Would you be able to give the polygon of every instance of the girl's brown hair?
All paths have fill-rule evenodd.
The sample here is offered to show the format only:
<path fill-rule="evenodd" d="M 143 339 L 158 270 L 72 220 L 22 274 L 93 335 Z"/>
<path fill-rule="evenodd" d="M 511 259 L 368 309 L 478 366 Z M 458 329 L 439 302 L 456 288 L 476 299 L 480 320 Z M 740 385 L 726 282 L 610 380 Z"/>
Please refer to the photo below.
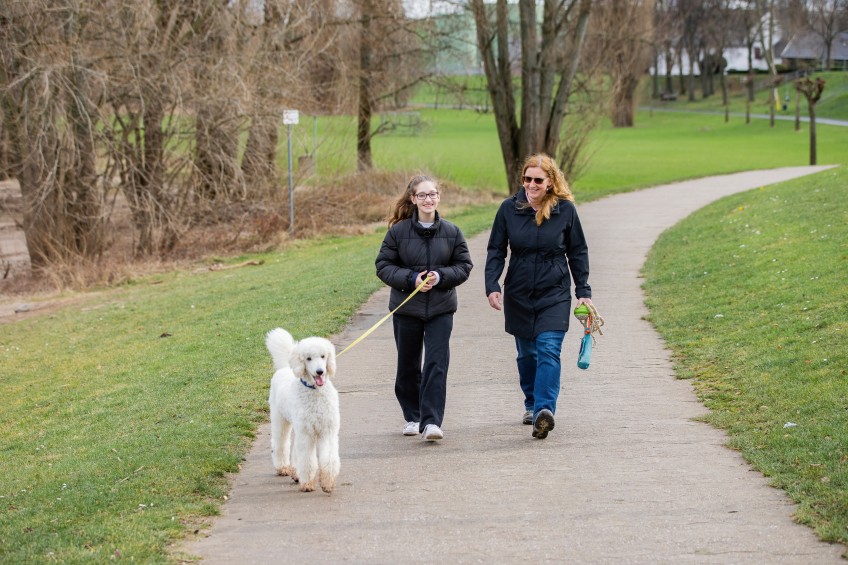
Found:
<path fill-rule="evenodd" d="M 423 182 L 432 182 L 437 191 L 439 188 L 437 181 L 431 177 L 426 175 L 415 175 L 409 182 L 405 191 L 394 204 L 392 211 L 388 219 L 388 225 L 389 227 L 405 219 L 412 217 L 415 206 L 411 199 L 415 194 L 416 187 Z"/>
<path fill-rule="evenodd" d="M 552 158 L 546 154 L 542 153 L 537 153 L 527 158 L 524 163 L 522 170 L 522 178 L 529 167 L 537 167 L 542 169 L 551 181 L 551 186 L 549 191 L 543 196 L 535 217 L 537 225 L 541 225 L 543 221 L 549 219 L 551 215 L 551 211 L 558 200 L 562 199 L 574 202 L 574 197 L 570 188 L 562 172 Z"/>

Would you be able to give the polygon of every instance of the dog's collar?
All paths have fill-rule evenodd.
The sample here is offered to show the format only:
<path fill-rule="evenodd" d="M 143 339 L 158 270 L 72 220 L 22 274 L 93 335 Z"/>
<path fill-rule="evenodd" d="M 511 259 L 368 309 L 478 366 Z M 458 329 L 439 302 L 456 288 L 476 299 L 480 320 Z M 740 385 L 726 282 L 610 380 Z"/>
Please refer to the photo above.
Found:
<path fill-rule="evenodd" d="M 317 386 L 308 384 L 306 381 L 301 378 L 300 381 L 303 385 L 304 386 L 311 389 L 316 389 L 316 387 Z"/>

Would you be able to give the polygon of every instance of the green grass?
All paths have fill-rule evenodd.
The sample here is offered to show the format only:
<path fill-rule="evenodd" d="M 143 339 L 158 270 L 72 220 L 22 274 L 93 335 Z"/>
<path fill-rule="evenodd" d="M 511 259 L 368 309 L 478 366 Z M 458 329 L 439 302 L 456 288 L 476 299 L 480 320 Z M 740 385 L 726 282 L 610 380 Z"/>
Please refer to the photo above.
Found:
<path fill-rule="evenodd" d="M 473 111 L 423 109 L 418 111 L 422 122 L 421 130 L 415 135 L 408 130 L 375 136 L 372 141 L 374 166 L 379 169 L 419 171 L 426 171 L 470 189 L 496 188 L 504 184 L 505 172 L 501 157 L 494 120 L 492 114 L 479 114 Z M 321 117 L 318 122 L 319 140 L 319 176 L 326 177 L 354 172 L 356 167 L 355 120 L 350 117 Z M 293 152 L 297 155 L 312 151 L 313 133 L 311 119 L 299 124 L 294 134 L 295 139 Z M 281 170 L 287 170 L 287 154 L 281 153 L 278 160 Z M 375 117 L 374 126 L 380 122 L 379 117 Z"/>
<path fill-rule="evenodd" d="M 107 562 L 114 554 L 140 561 L 161 560 L 166 543 L 197 517 L 215 513 L 227 488 L 224 473 L 235 472 L 258 423 L 265 418 L 268 369 L 262 346 L 262 333 L 284 321 L 294 334 L 328 334 L 339 329 L 377 284 L 369 267 L 379 241 L 374 237 L 363 242 L 352 239 L 309 242 L 282 254 L 267 255 L 263 266 L 215 273 L 177 274 L 139 282 L 112 292 L 108 301 L 85 308 L 69 308 L 52 316 L 12 325 L 0 341 L 0 357 L 4 370 L 0 416 L 2 424 L 0 561 L 21 563 L 46 560 Z M 347 256 L 351 268 L 340 269 L 337 261 L 320 264 L 305 259 L 316 246 L 332 257 Z M 299 313 L 310 306 L 325 313 L 318 319 L 308 319 Z"/>
<path fill-rule="evenodd" d="M 698 394 L 711 411 L 706 420 L 730 433 L 730 445 L 800 504 L 796 519 L 813 527 L 822 540 L 848 542 L 848 338 L 848 284 L 848 242 L 844 233 L 848 220 L 848 170 L 843 167 L 821 174 L 728 197 L 701 210 L 661 236 L 651 252 L 644 269 L 650 318 L 672 349 L 678 375 L 692 379 Z"/>
<path fill-rule="evenodd" d="M 798 133 L 791 122 L 779 122 L 771 129 L 767 120 L 755 120 L 747 125 L 739 117 L 725 124 L 722 116 L 715 115 L 667 113 L 643 111 L 638 113 L 635 128 L 614 129 L 606 125 L 594 135 L 594 154 L 587 173 L 575 182 L 575 194 L 590 199 L 613 192 L 710 174 L 727 173 L 753 169 L 808 165 L 809 161 L 809 133 L 806 126 Z M 818 164 L 844 163 L 848 158 L 848 127 L 818 125 Z"/>
<path fill-rule="evenodd" d="M 688 178 L 760 168 L 807 165 L 809 161 L 809 135 L 806 125 L 797 133 L 792 122 L 779 122 L 772 129 L 766 120 L 755 120 L 747 126 L 742 118 L 735 118 L 725 124 L 723 116 L 642 111 L 638 113 L 635 128 L 613 129 L 606 120 L 593 135 L 589 152 L 592 158 L 588 168 L 574 183 L 574 191 L 581 202 L 609 194 Z M 493 116 L 472 111 L 421 109 L 420 114 L 424 127 L 418 135 L 398 134 L 376 136 L 373 141 L 374 163 L 380 169 L 422 170 L 470 189 L 490 189 L 506 194 L 505 174 Z M 324 178 L 355 171 L 354 121 L 350 118 L 323 118 L 319 118 L 319 137 L 323 140 L 319 152 L 319 175 Z M 848 127 L 818 125 L 818 164 L 845 162 L 848 155 Z M 298 127 L 295 154 L 308 152 L 312 142 L 312 121 L 307 120 Z M 286 169 L 286 155 L 281 155 L 281 169 Z"/>
<path fill-rule="evenodd" d="M 813 78 L 820 77 L 826 79 L 826 85 L 816 109 L 816 117 L 843 120 L 848 120 L 848 72 L 819 72 L 809 75 Z M 691 102 L 686 95 L 673 102 L 650 101 L 650 97 L 644 94 L 650 93 L 650 81 L 643 81 L 643 105 L 693 111 L 725 112 L 719 85 L 716 79 L 715 85 L 716 93 L 705 99 L 701 98 L 699 86 L 696 84 L 696 100 Z M 746 110 L 746 94 L 742 82 L 744 75 L 728 75 L 729 95 L 729 112 L 743 115 Z M 778 89 L 779 107 L 776 111 L 776 116 L 786 116 L 794 118 L 797 93 L 793 84 L 783 84 Z M 764 88 L 755 91 L 755 98 L 750 105 L 750 113 L 755 114 L 769 114 L 769 90 Z M 805 117 L 809 116 L 806 100 L 802 95 L 801 99 L 800 116 Z M 758 85 L 765 84 L 768 76 L 761 74 L 756 76 L 755 80 Z M 789 98 L 786 110 L 782 108 L 788 94 Z M 675 76 L 674 88 L 678 88 L 679 82 Z M 666 84 L 662 80 L 661 89 Z"/>
<path fill-rule="evenodd" d="M 299 242 L 281 252 L 250 257 L 265 260 L 264 265 L 217 272 L 181 273 L 145 278 L 119 288 L 81 297 L 82 302 L 49 315 L 2 326 L 0 347 L 0 562 L 100 562 L 119 557 L 149 562 L 168 561 L 167 547 L 204 517 L 217 513 L 227 488 L 225 474 L 236 470 L 260 422 L 265 420 L 269 362 L 262 339 L 269 328 L 284 324 L 297 338 L 308 334 L 331 335 L 339 331 L 370 293 L 379 287 L 373 265 L 382 233 L 364 236 Z M 609 193 L 686 178 L 744 169 L 806 164 L 806 136 L 785 127 L 727 125 L 711 116 L 640 114 L 634 130 L 599 130 L 592 167 L 575 185 L 581 202 Z M 502 188 L 503 168 L 491 115 L 449 110 L 421 110 L 426 126 L 418 136 L 394 135 L 375 139 L 375 165 L 389 169 L 422 169 L 470 188 Z M 352 120 L 320 118 L 319 168 L 327 177 L 353 165 Z M 848 129 L 820 127 L 820 162 L 844 162 L 848 154 Z M 494 210 L 484 206 L 449 215 L 470 236 L 489 227 Z M 311 144 L 311 120 L 303 117 L 296 133 L 295 156 Z M 793 210 L 809 205 L 806 184 L 792 184 L 787 190 Z M 820 281 L 828 264 L 845 269 L 845 247 L 838 258 L 809 254 L 832 262 L 810 261 Z M 820 485 L 804 492 L 810 508 L 828 504 Z M 785 323 L 786 339 L 803 340 L 809 324 Z M 796 279 L 795 294 L 780 302 L 794 307 L 800 291 L 822 283 Z M 845 176 L 823 176 L 828 195 L 845 184 Z M 740 263 L 735 274 L 756 277 L 760 263 Z M 785 216 L 787 234 L 804 234 L 806 227 Z M 795 437 L 806 433 L 809 423 L 789 431 Z M 830 435 L 840 449 L 844 452 L 844 436 Z M 834 304 L 844 318 L 845 296 Z M 324 312 L 318 319 L 304 314 L 312 311 Z M 756 334 L 738 335 L 740 344 Z M 689 340 L 705 336 L 700 329 Z M 841 475 L 828 475 L 835 485 Z M 802 440 L 796 450 L 808 449 Z M 712 238 L 689 236 L 692 241 Z"/>

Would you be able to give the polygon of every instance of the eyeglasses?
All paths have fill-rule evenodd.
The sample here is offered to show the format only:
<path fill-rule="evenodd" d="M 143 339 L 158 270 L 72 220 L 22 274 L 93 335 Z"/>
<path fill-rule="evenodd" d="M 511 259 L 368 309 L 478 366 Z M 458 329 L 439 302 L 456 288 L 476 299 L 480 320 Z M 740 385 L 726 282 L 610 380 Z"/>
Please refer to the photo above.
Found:
<path fill-rule="evenodd" d="M 419 193 L 415 194 L 415 196 L 419 201 L 423 201 L 427 199 L 428 197 L 432 200 L 436 200 L 439 196 L 439 192 L 430 192 L 428 193 Z"/>
<path fill-rule="evenodd" d="M 529 184 L 534 181 L 536 185 L 542 185 L 546 179 L 547 178 L 536 178 L 528 176 L 524 176 L 523 179 L 525 184 Z"/>

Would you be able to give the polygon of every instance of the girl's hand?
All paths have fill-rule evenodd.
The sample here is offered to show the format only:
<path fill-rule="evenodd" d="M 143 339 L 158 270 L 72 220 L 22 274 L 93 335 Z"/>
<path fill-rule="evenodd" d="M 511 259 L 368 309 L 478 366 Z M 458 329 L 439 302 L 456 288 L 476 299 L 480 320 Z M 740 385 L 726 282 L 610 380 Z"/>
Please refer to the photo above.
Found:
<path fill-rule="evenodd" d="M 423 271 L 418 274 L 415 282 L 416 288 L 421 285 L 424 279 L 427 278 L 428 273 L 427 271 Z M 435 279 L 433 276 L 427 282 L 420 290 L 419 292 L 425 293 L 432 289 Z"/>

